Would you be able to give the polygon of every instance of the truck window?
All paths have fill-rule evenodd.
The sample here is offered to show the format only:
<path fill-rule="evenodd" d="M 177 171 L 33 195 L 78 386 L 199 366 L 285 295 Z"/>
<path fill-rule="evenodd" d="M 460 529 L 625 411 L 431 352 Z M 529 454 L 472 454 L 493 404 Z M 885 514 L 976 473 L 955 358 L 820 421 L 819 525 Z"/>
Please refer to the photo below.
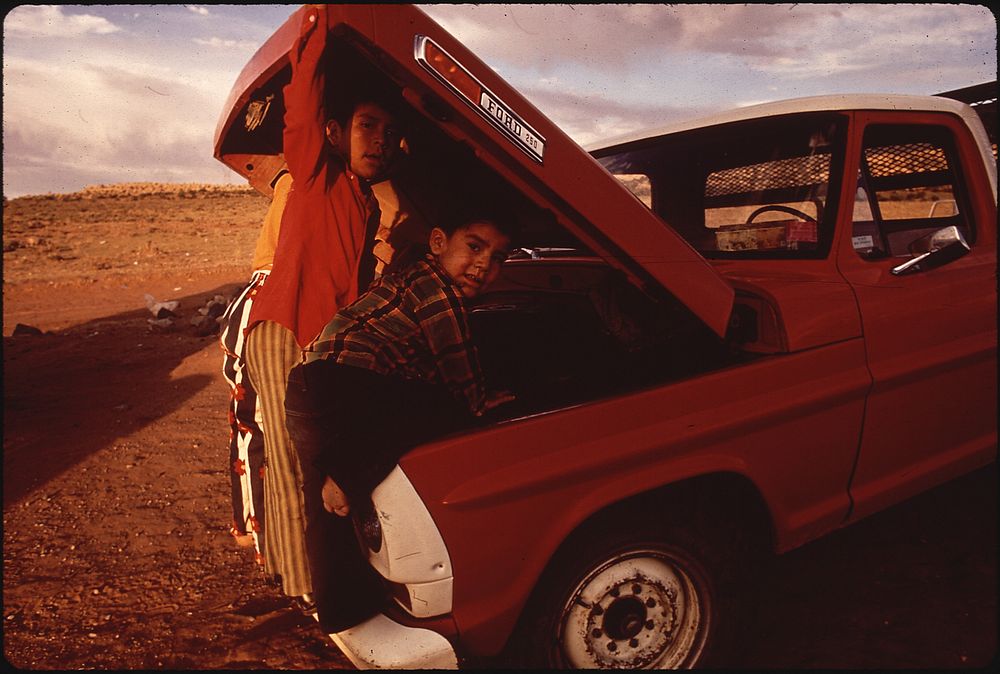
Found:
<path fill-rule="evenodd" d="M 705 183 L 705 227 L 714 233 L 716 249 L 723 251 L 788 249 L 793 250 L 813 248 L 818 244 L 818 225 L 824 206 L 825 189 L 819 189 L 830 182 L 830 155 L 825 152 L 727 168 L 709 173 Z M 805 198 L 785 199 L 780 195 L 790 190 Z"/>
<path fill-rule="evenodd" d="M 649 208 L 652 208 L 651 187 L 649 176 L 641 174 L 618 174 L 614 176 L 621 182 L 638 198 Z"/>
<path fill-rule="evenodd" d="M 916 239 L 950 225 L 958 226 L 968 242 L 972 243 L 974 231 L 966 213 L 960 188 L 963 183 L 960 175 L 950 131 L 946 127 L 923 125 L 870 125 L 865 131 L 855 199 L 852 245 L 863 259 L 909 256 L 909 244 Z"/>
<path fill-rule="evenodd" d="M 597 159 L 644 201 L 648 198 L 653 210 L 703 255 L 710 258 L 822 258 L 828 254 L 832 237 L 843 155 L 846 118 L 838 113 L 801 113 L 702 128 L 646 139 L 625 147 L 602 150 Z"/>

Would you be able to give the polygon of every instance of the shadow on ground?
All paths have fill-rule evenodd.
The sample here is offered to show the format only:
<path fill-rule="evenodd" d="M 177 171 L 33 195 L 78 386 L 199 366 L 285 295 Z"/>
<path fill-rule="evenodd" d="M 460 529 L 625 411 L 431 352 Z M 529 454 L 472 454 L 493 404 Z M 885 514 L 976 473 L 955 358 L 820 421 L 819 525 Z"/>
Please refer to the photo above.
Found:
<path fill-rule="evenodd" d="M 236 287 L 231 284 L 182 298 L 173 331 L 152 333 L 147 320 L 152 316 L 145 308 L 99 318 L 57 332 L 3 338 L 4 388 L 3 500 L 5 509 L 97 451 L 171 413 L 200 390 L 219 379 L 213 373 L 198 372 L 184 373 L 183 362 L 187 357 L 217 343 L 217 336 L 197 336 L 189 319 L 216 294 L 230 296 Z"/>

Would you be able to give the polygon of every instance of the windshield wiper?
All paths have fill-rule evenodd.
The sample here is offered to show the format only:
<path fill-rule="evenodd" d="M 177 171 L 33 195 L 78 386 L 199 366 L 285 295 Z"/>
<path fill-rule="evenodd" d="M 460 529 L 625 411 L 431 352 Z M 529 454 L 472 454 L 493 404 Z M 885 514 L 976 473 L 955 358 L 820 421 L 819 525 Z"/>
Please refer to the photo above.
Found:
<path fill-rule="evenodd" d="M 547 257 L 555 257 L 579 253 L 580 251 L 574 248 L 554 247 L 539 247 L 533 248 L 521 247 L 512 252 L 508 259 L 541 259 Z"/>

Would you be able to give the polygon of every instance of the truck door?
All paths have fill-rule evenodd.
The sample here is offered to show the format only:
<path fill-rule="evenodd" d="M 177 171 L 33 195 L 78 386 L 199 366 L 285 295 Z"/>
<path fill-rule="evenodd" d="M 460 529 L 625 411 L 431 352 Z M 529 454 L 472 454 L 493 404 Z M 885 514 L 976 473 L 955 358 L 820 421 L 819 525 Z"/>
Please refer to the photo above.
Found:
<path fill-rule="evenodd" d="M 959 117 L 942 113 L 857 112 L 845 184 L 854 186 L 855 204 L 848 236 L 840 237 L 837 264 L 855 292 L 861 316 L 873 386 L 868 399 L 861 445 L 851 488 L 857 518 L 987 462 L 996 456 L 997 350 L 996 203 L 977 148 Z M 970 250 L 946 257 L 946 263 L 896 275 L 892 270 L 912 258 L 911 247 L 919 249 L 918 239 L 952 225 L 964 236 Z"/>

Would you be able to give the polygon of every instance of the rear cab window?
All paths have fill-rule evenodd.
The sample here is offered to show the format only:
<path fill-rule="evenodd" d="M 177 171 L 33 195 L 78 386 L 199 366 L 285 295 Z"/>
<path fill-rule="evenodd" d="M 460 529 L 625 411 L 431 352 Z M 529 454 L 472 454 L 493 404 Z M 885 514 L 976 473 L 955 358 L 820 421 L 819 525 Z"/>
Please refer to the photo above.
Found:
<path fill-rule="evenodd" d="M 833 234 L 847 123 L 846 116 L 834 113 L 803 113 L 709 127 L 643 140 L 625 147 L 598 153 L 598 160 L 706 258 L 770 258 L 777 259 L 822 258 L 828 255 Z"/>

